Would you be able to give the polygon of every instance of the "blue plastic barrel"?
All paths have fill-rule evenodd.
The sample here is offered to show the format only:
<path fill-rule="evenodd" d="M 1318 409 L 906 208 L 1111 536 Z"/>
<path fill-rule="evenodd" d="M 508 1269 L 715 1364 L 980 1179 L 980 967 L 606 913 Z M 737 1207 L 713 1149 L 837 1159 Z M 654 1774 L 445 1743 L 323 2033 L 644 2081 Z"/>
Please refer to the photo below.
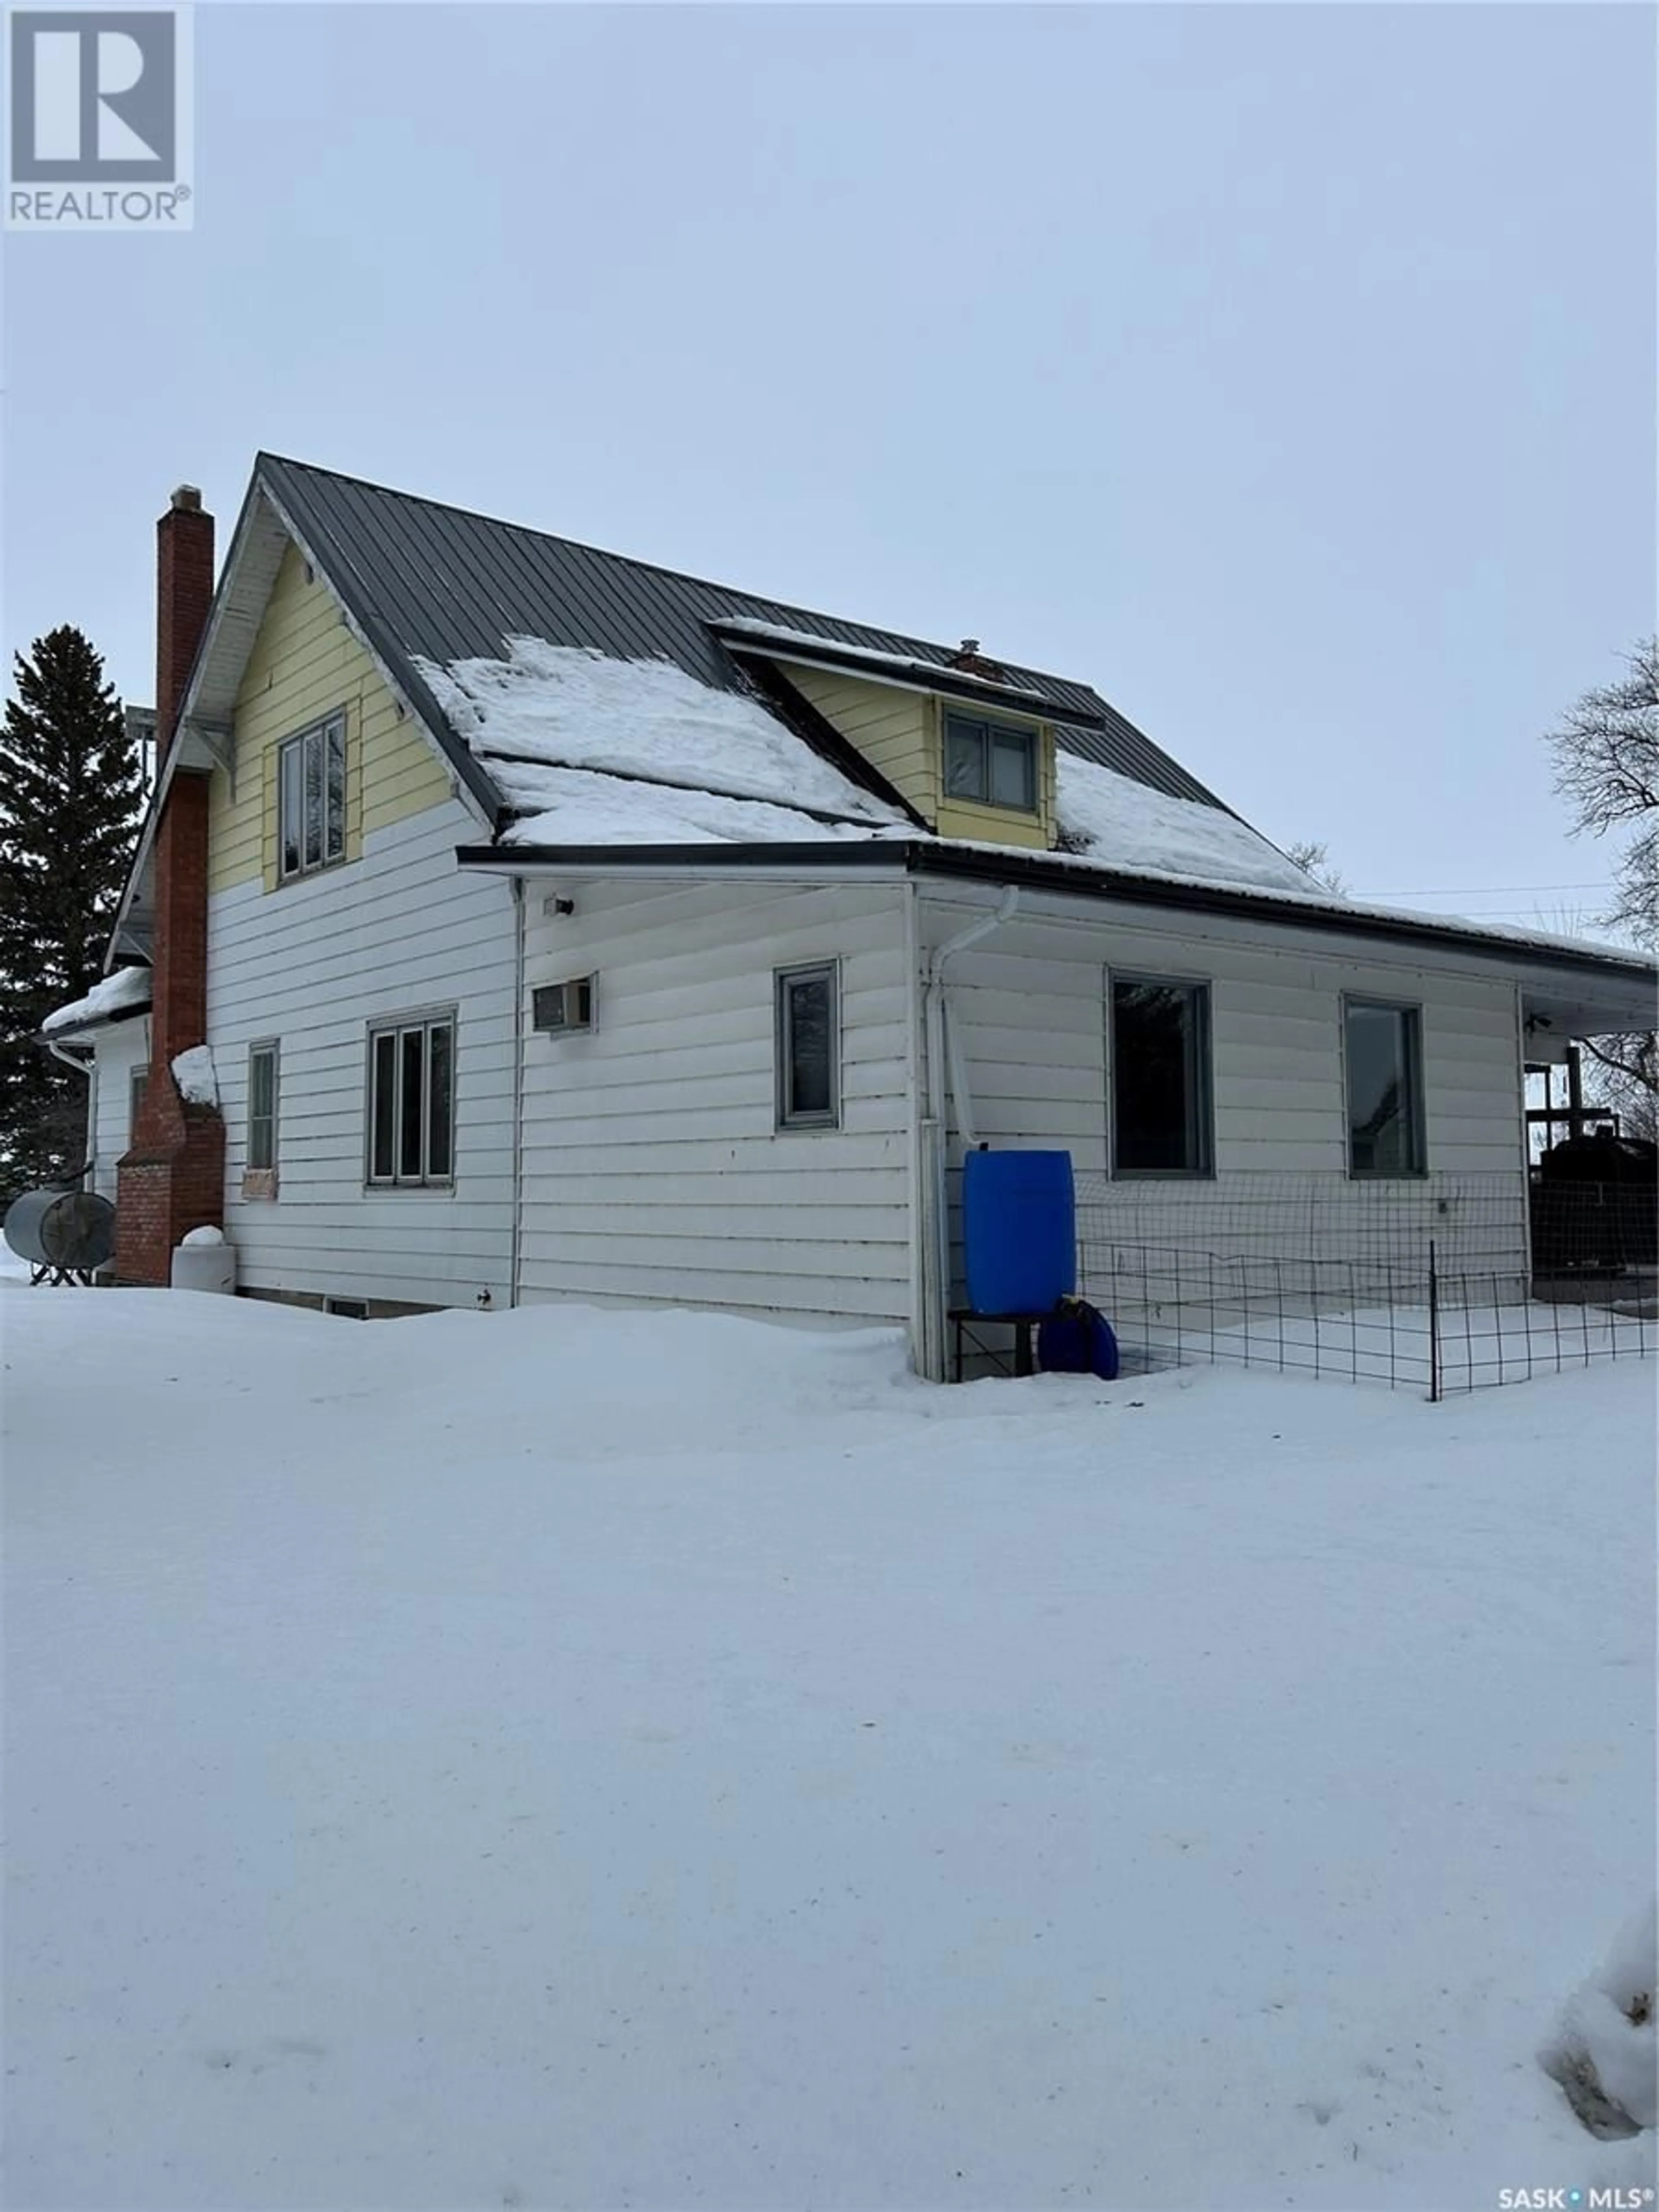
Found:
<path fill-rule="evenodd" d="M 977 1313 L 1045 1313 L 1075 1289 L 1076 1241 L 1073 1164 L 1069 1152 L 973 1151 L 964 1156 L 963 1179 L 964 1265 L 969 1306 Z"/>

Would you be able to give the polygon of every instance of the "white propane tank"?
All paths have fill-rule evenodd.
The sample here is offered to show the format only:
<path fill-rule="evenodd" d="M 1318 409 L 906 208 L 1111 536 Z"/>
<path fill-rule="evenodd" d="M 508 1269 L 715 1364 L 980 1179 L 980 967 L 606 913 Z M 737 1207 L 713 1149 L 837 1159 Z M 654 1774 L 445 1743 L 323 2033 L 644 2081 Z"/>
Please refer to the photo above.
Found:
<path fill-rule="evenodd" d="M 234 1293 L 236 1281 L 235 1250 L 219 1229 L 206 1226 L 190 1231 L 172 1253 L 170 1275 L 171 1287 L 223 1294 Z"/>

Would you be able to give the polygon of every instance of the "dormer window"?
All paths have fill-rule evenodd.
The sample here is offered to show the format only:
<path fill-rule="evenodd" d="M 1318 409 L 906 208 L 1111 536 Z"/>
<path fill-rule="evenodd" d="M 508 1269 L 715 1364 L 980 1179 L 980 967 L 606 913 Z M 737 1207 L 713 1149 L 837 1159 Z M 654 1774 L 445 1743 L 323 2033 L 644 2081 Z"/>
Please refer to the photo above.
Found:
<path fill-rule="evenodd" d="M 944 716 L 945 785 L 946 797 L 1029 812 L 1037 810 L 1037 733 L 1032 730 L 950 708 Z"/>

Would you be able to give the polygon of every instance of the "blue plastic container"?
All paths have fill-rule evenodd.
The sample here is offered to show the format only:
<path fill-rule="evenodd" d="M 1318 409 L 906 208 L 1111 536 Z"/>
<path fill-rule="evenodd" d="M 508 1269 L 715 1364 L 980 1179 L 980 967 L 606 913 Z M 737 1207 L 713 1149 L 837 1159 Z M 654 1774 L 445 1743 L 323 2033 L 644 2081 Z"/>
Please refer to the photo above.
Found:
<path fill-rule="evenodd" d="M 1071 1154 L 1061 1151 L 973 1151 L 964 1156 L 963 1178 L 964 1267 L 969 1306 L 980 1314 L 1045 1313 L 1075 1289 L 1076 1246 L 1074 1187 Z"/>
<path fill-rule="evenodd" d="M 1042 1322 L 1037 1332 L 1037 1364 L 1042 1371 L 1093 1375 L 1105 1381 L 1116 1380 L 1120 1370 L 1119 1346 L 1110 1324 L 1096 1309 L 1075 1300 L 1060 1315 Z"/>

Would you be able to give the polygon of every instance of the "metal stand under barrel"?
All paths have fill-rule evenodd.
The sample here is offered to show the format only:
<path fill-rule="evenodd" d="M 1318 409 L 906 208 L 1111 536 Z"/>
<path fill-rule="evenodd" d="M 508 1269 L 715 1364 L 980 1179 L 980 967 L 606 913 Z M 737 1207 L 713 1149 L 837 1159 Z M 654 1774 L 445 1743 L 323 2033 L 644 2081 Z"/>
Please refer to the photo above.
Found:
<path fill-rule="evenodd" d="M 114 1250 L 115 1209 L 109 1200 L 97 1193 L 62 1188 L 27 1192 L 15 1200 L 6 1213 L 3 1232 L 9 1249 L 29 1264 L 31 1285 L 91 1285 L 95 1271 L 109 1261 Z"/>

